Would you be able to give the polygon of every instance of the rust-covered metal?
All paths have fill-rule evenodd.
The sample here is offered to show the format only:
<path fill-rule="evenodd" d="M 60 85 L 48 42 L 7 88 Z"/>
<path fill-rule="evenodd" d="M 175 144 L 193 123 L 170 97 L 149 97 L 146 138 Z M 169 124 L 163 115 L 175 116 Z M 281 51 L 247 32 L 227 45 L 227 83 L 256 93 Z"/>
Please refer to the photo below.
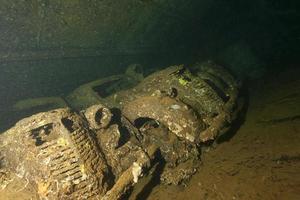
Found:
<path fill-rule="evenodd" d="M 116 185 L 126 185 L 127 189 L 137 182 L 142 173 L 142 168 L 150 165 L 150 158 L 147 153 L 140 147 L 132 145 L 128 142 L 121 146 L 117 145 L 120 143 L 119 138 L 115 140 L 108 138 L 104 132 L 109 133 L 117 131 L 119 134 L 117 124 L 106 130 L 102 128 L 101 124 L 93 129 L 93 126 L 94 120 L 88 121 L 99 114 L 97 113 L 102 111 L 100 121 L 106 120 L 106 108 L 101 105 L 96 105 L 86 110 L 87 119 L 83 116 L 67 109 L 59 109 L 37 114 L 19 121 L 16 125 L 1 135 L 0 151 L 1 153 L 1 173 L 10 177 L 0 177 L 6 180 L 13 181 L 17 181 L 16 177 L 26 181 L 26 185 L 18 192 L 29 190 L 34 192 L 37 199 L 99 199 L 104 198 L 110 200 L 114 200 L 106 194 L 112 188 L 120 193 L 113 194 L 121 198 L 126 191 L 123 187 L 116 189 Z M 9 183 L 1 182 L 1 188 L 4 190 Z M 129 170 L 133 172 L 124 178 L 123 173 Z M 136 168 L 141 168 L 140 171 L 135 172 Z M 102 148 L 99 144 L 107 144 Z M 89 123 L 93 125 L 92 127 L 88 127 Z"/>
<path fill-rule="evenodd" d="M 129 103 L 124 107 L 123 111 L 126 116 L 130 120 L 134 123 L 139 118 L 149 118 L 154 119 L 164 124 L 168 127 L 169 130 L 179 137 L 187 140 L 191 142 L 195 142 L 202 127 L 202 121 L 197 117 L 196 113 L 185 104 L 179 101 L 168 96 L 144 96 L 146 97 L 141 97 L 134 100 Z"/>
<path fill-rule="evenodd" d="M 195 129 L 189 132 L 199 142 L 206 142 L 214 139 L 228 130 L 238 111 L 238 99 L 239 83 L 222 67 L 210 61 L 193 65 L 188 68 L 182 65 L 172 66 L 157 72 L 145 78 L 142 82 L 132 89 L 128 91 L 121 91 L 114 96 L 121 108 L 124 108 L 124 115 L 130 115 L 129 119 L 139 118 L 142 112 L 150 112 L 148 108 L 139 109 L 142 105 L 150 107 L 153 111 L 148 117 L 156 115 L 164 115 L 161 113 L 169 113 L 177 110 L 178 120 L 179 121 L 185 109 L 192 110 L 197 116 L 197 120 L 200 128 L 197 129 L 198 133 L 194 133 Z M 159 97 L 162 99 L 170 98 L 169 104 L 165 103 L 165 107 L 171 109 L 156 109 L 161 105 L 160 100 L 152 100 L 157 95 L 169 97 Z M 148 101 L 152 101 L 153 105 L 146 104 Z M 186 129 L 182 125 L 179 129 Z M 134 107 L 135 102 L 139 106 Z M 169 123 L 175 119 L 171 118 Z"/>
<path fill-rule="evenodd" d="M 25 185 L 20 191 L 27 190 L 39 199 L 122 199 L 138 181 L 140 177 L 149 172 L 155 167 L 164 163 L 164 167 L 160 174 L 161 183 L 178 185 L 186 182 L 199 169 L 201 150 L 203 144 L 214 140 L 230 128 L 239 111 L 239 83 L 222 67 L 208 60 L 208 62 L 195 64 L 190 66 L 176 65 L 154 73 L 144 78 L 143 71 L 139 65 L 131 65 L 125 75 L 117 75 L 82 85 L 64 99 L 65 105 L 69 105 L 73 109 L 65 108 L 57 109 L 37 114 L 19 121 L 15 126 L 0 135 L 0 190 L 6 188 L 10 183 L 19 179 L 25 180 Z M 26 108 L 34 105 L 33 101 L 26 101 Z M 122 84 L 129 81 L 126 87 Z"/>
<path fill-rule="evenodd" d="M 103 195 L 108 189 L 111 184 L 109 180 L 110 172 L 103 155 L 95 139 L 88 130 L 88 128 L 80 116 L 72 112 L 68 109 L 60 109 L 38 114 L 20 121 L 14 127 L 3 134 L 1 138 L 1 155 L 5 158 L 4 166 L 7 170 L 29 181 L 33 185 L 40 198 L 51 199 L 69 199 L 90 198 Z"/>

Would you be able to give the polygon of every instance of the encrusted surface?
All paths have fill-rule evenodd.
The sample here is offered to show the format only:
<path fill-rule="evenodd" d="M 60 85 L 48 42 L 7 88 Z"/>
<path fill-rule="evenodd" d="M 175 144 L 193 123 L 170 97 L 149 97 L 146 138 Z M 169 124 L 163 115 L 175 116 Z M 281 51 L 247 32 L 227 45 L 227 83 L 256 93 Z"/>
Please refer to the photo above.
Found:
<path fill-rule="evenodd" d="M 145 96 L 137 99 L 129 103 L 124 107 L 123 111 L 128 119 L 132 121 L 133 123 L 140 118 L 149 118 L 154 119 L 160 122 L 165 124 L 168 128 L 171 131 L 179 137 L 187 140 L 191 142 L 195 142 L 201 129 L 201 119 L 198 119 L 196 115 L 192 109 L 189 109 L 187 105 L 179 101 L 174 99 L 167 96 Z"/>
<path fill-rule="evenodd" d="M 160 173 L 160 180 L 166 184 L 185 184 L 198 169 L 200 163 L 201 145 L 209 140 L 213 140 L 228 129 L 239 111 L 238 100 L 238 85 L 234 78 L 221 67 L 211 62 L 207 62 L 186 68 L 182 65 L 170 67 L 154 73 L 142 80 L 143 75 L 139 65 L 131 65 L 126 75 L 114 76 L 92 82 L 78 88 L 65 99 L 77 110 L 86 109 L 78 112 L 67 109 L 58 109 L 34 115 L 19 122 L 1 136 L 0 178 L 3 183 L 1 187 L 5 188 L 16 176 L 26 180 L 22 190 L 29 190 L 40 198 L 51 199 L 97 199 L 101 198 L 112 200 L 121 198 L 139 181 L 140 177 L 152 170 L 152 166 L 164 165 L 164 169 Z M 137 82 L 141 82 L 131 89 L 121 90 Z M 129 85 L 122 85 L 127 80 Z"/>
<path fill-rule="evenodd" d="M 138 85 L 133 89 L 119 92 L 108 100 L 112 102 L 114 101 L 127 111 L 123 114 L 134 113 L 144 112 L 138 106 L 134 107 L 129 111 L 126 107 L 133 104 L 132 102 L 143 102 L 138 98 L 145 98 L 148 96 L 168 96 L 175 99 L 190 108 L 197 114 L 200 123 L 202 123 L 202 130 L 198 133 L 200 141 L 204 142 L 215 139 L 218 136 L 226 131 L 235 118 L 238 111 L 238 95 L 239 85 L 231 75 L 223 68 L 210 61 L 194 65 L 189 68 L 191 69 L 186 68 L 182 65 L 169 67 L 165 69 L 154 73 L 146 78 Z M 177 103 L 170 107 L 173 110 L 178 108 Z"/>
<path fill-rule="evenodd" d="M 105 193 L 109 186 L 109 181 L 108 177 L 109 173 L 106 163 L 100 150 L 96 144 L 95 140 L 89 132 L 86 126 L 79 115 L 72 113 L 67 109 L 61 109 L 43 113 L 41 113 L 25 119 L 17 123 L 16 126 L 4 133 L 1 139 L 1 152 L 4 159 L 4 167 L 9 171 L 27 180 L 34 185 L 37 192 L 41 198 L 51 198 L 49 199 L 61 198 L 74 199 L 96 197 Z"/>

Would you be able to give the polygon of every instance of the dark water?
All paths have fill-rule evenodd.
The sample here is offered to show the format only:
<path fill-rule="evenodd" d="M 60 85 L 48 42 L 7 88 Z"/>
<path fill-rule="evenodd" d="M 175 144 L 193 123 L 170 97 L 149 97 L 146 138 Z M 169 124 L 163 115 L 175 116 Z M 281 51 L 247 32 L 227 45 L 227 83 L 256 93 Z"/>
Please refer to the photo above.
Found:
<path fill-rule="evenodd" d="M 154 68 L 164 67 L 174 64 L 194 62 L 200 60 L 212 59 L 222 64 L 242 79 L 260 77 L 269 70 L 281 70 L 298 62 L 300 38 L 299 18 L 299 1 L 293 1 L 218 1 L 179 1 L 170 2 L 166 1 L 158 2 L 154 1 L 124 2 L 120 6 L 113 3 L 92 1 L 72 4 L 44 1 L 29 2 L 3 1 L 0 24 L 1 30 L 0 46 L 1 52 L 0 97 L 1 123 L 0 127 L 7 127 L 5 120 L 10 118 L 10 106 L 19 99 L 39 97 L 64 95 L 80 85 L 98 78 L 123 72 L 129 64 L 136 63 L 141 64 L 150 71 Z M 87 47 L 92 49 L 86 53 L 82 53 Z M 65 53 L 59 53 L 63 48 Z M 100 54 L 95 52 L 101 50 Z"/>
<path fill-rule="evenodd" d="M 192 63 L 209 60 L 213 60 L 226 68 L 247 87 L 256 91 L 267 84 L 266 91 L 254 95 L 255 103 L 253 110 L 259 114 L 258 106 L 267 107 L 268 103 L 259 105 L 259 95 L 263 95 L 283 85 L 282 94 L 284 99 L 284 91 L 288 91 L 287 102 L 299 94 L 297 82 L 300 52 L 300 1 L 294 0 L 222 0 L 142 0 L 117 2 L 106 0 L 101 1 L 91 0 L 84 1 L 34 0 L 29 1 L 7 0 L 1 0 L 0 6 L 0 133 L 8 129 L 16 122 L 26 116 L 35 112 L 47 110 L 47 106 L 41 106 L 30 112 L 15 109 L 14 105 L 21 100 L 45 97 L 65 97 L 81 85 L 92 81 L 113 75 L 124 73 L 130 64 L 139 64 L 143 67 L 145 75 L 175 64 L 184 64 L 188 66 Z M 278 110 L 286 114 L 296 116 L 292 121 L 298 120 L 300 114 L 289 107 L 286 111 Z M 251 121 L 249 130 L 256 126 Z M 198 180 L 193 182 L 198 185 Z M 157 197 L 152 194 L 154 200 Z M 295 132 L 299 133 L 298 128 Z"/>

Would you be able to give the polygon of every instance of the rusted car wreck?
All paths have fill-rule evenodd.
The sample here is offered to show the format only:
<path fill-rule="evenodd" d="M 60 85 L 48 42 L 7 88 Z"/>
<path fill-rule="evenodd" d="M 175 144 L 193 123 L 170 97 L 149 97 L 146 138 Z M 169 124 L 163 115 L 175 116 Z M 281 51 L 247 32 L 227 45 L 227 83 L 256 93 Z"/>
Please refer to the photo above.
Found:
<path fill-rule="evenodd" d="M 214 140 L 229 129 L 239 110 L 238 96 L 239 84 L 225 69 L 211 62 L 196 64 L 188 68 L 182 65 L 170 67 L 152 74 L 144 78 L 137 66 L 131 66 L 126 76 L 122 75 L 112 77 L 84 85 L 79 88 L 65 98 L 51 98 L 54 102 L 59 102 L 60 108 L 36 114 L 20 121 L 13 127 L 0 135 L 1 187 L 3 190 L 10 182 L 20 180 L 24 182 L 24 190 L 30 190 L 37 199 L 120 199 L 129 193 L 130 189 L 144 176 L 149 176 L 158 163 L 163 162 L 165 166 L 159 175 L 162 183 L 169 184 L 179 184 L 184 183 L 199 169 L 201 150 L 201 145 Z M 125 81 L 132 83 L 128 89 L 121 88 Z M 108 89 L 112 84 L 112 92 L 108 93 Z"/>

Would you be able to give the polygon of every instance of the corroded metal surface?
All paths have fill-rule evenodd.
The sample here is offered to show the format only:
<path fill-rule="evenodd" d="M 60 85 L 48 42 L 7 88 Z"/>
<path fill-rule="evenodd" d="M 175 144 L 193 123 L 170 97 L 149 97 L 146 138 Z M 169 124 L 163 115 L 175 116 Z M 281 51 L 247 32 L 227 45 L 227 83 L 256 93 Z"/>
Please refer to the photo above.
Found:
<path fill-rule="evenodd" d="M 2 182 L 1 187 L 5 189 L 9 181 L 13 181 L 13 175 L 28 180 L 25 188 L 30 187 L 40 199 L 76 199 L 80 198 L 95 199 L 120 199 L 136 184 L 141 176 L 152 170 L 153 166 L 164 165 L 163 169 L 159 174 L 161 182 L 167 184 L 185 184 L 198 169 L 200 165 L 201 146 L 208 141 L 212 141 L 229 129 L 239 110 L 238 95 L 239 85 L 231 75 L 221 67 L 211 62 L 196 64 L 187 68 L 182 65 L 172 66 L 154 73 L 143 79 L 143 74 L 139 65 L 132 65 L 127 71 L 126 75 L 115 76 L 85 84 L 67 96 L 66 101 L 75 111 L 65 108 L 37 114 L 22 120 L 6 132 L 1 135 L 0 156 L 0 178 Z M 127 86 L 122 85 L 125 81 L 129 82 Z"/>
<path fill-rule="evenodd" d="M 178 137 L 183 138 L 191 142 L 195 142 L 197 135 L 201 129 L 201 120 L 197 118 L 196 113 L 185 104 L 179 101 L 174 99 L 167 96 L 145 96 L 132 101 L 124 107 L 123 111 L 126 116 L 133 122 L 139 118 L 151 118 L 163 123 L 167 126 L 169 130 L 178 136 Z"/>
<path fill-rule="evenodd" d="M 132 102 L 138 102 L 140 98 L 144 98 L 155 95 L 163 95 L 168 96 L 185 105 L 186 106 L 175 106 L 179 103 L 169 104 L 170 110 L 175 110 L 180 107 L 188 107 L 197 114 L 199 123 L 202 124 L 197 136 L 193 133 L 194 138 L 199 138 L 200 143 L 215 139 L 219 135 L 225 132 L 235 118 L 238 111 L 238 95 L 239 85 L 235 79 L 223 68 L 210 61 L 208 62 L 191 66 L 190 69 L 186 68 L 182 65 L 170 67 L 155 73 L 145 78 L 139 85 L 128 91 L 122 91 L 114 95 L 110 100 L 110 102 L 117 101 L 120 107 L 125 109 L 124 115 L 131 114 L 130 118 L 134 118 L 131 113 L 136 113 L 136 119 L 139 113 L 144 111 L 137 106 L 135 109 Z M 159 105 L 158 100 L 155 104 Z M 129 105 L 130 109 L 126 109 Z M 159 111 L 153 113 L 159 113 Z"/>
<path fill-rule="evenodd" d="M 16 125 L 1 135 L 0 151 L 1 163 L 0 167 L 1 189 L 5 189 L 9 182 L 17 181 L 13 177 L 19 177 L 27 182 L 20 192 L 24 190 L 29 190 L 34 192 L 38 199 L 97 199 L 101 198 L 112 200 L 116 197 L 120 198 L 136 183 L 142 174 L 144 169 L 150 168 L 150 159 L 152 159 L 157 149 L 154 145 L 144 148 L 128 140 L 121 140 L 121 134 L 118 124 L 113 124 L 108 126 L 111 120 L 112 114 L 108 108 L 102 105 L 94 105 L 81 113 L 80 115 L 68 109 L 58 109 L 37 114 L 19 121 Z"/>
<path fill-rule="evenodd" d="M 110 174 L 105 160 L 95 140 L 88 130 L 88 128 L 79 115 L 71 112 L 67 109 L 60 109 L 42 113 L 24 119 L 16 124 L 16 126 L 4 133 L 1 139 L 1 153 L 5 160 L 4 165 L 10 171 L 17 174 L 35 185 L 37 192 L 41 198 L 46 198 L 53 199 L 58 198 L 77 199 L 82 197 L 86 198 L 99 196 L 105 193 L 110 185 L 108 177 Z"/>

